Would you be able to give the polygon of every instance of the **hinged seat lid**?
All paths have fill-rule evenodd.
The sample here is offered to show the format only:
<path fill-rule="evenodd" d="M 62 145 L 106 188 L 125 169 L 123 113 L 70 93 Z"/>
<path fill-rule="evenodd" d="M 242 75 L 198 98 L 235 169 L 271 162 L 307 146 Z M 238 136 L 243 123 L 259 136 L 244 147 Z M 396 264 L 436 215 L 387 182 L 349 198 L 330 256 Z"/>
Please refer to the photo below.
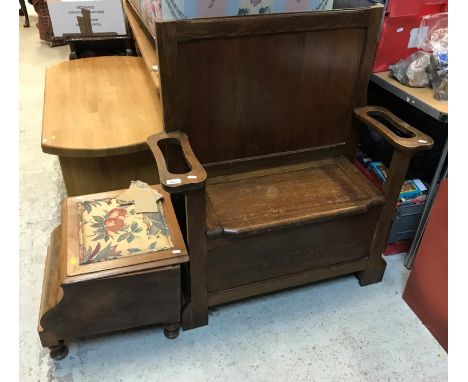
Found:
<path fill-rule="evenodd" d="M 207 228 L 209 237 L 230 236 L 256 233 L 282 227 L 364 213 L 371 207 L 382 205 L 385 200 L 384 195 L 344 156 L 265 170 L 261 170 L 209 179 L 206 190 L 207 196 Z"/>

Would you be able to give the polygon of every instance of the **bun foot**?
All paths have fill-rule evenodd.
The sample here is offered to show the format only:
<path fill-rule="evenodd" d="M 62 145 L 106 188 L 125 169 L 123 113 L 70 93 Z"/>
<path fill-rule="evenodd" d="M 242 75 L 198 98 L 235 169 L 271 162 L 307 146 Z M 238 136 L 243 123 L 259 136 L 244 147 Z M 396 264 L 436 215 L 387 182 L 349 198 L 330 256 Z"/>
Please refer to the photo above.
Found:
<path fill-rule="evenodd" d="M 175 323 L 177 324 L 173 324 L 167 325 L 164 329 L 164 335 L 169 339 L 174 339 L 178 337 L 179 333 L 179 327 L 180 327 L 179 323 Z"/>
<path fill-rule="evenodd" d="M 55 360 L 60 360 L 64 358 L 68 355 L 68 347 L 62 343 L 62 344 L 48 348 L 50 349 L 50 357 Z"/>

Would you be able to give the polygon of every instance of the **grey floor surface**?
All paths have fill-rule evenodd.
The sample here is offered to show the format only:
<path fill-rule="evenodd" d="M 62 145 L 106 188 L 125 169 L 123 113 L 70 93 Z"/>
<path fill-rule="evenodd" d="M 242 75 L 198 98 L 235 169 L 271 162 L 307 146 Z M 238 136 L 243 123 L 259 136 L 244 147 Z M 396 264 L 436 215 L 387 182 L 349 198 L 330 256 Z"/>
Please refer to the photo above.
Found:
<path fill-rule="evenodd" d="M 24 29 L 20 20 L 20 257 L 20 381 L 166 381 L 422 381 L 447 381 L 447 355 L 401 298 L 408 275 L 400 255 L 390 257 L 383 283 L 362 288 L 352 276 L 303 287 L 217 308 L 211 312 L 209 326 L 182 333 L 177 340 L 168 341 L 159 326 L 79 340 L 71 344 L 69 357 L 59 362 L 52 361 L 40 344 L 36 329 L 44 262 L 50 232 L 59 222 L 59 203 L 64 194 L 63 182 L 56 157 L 42 153 L 40 143 L 45 67 L 68 58 L 68 47 L 50 48 L 39 40 L 36 26 L 37 17 L 31 12 L 31 28 Z"/>

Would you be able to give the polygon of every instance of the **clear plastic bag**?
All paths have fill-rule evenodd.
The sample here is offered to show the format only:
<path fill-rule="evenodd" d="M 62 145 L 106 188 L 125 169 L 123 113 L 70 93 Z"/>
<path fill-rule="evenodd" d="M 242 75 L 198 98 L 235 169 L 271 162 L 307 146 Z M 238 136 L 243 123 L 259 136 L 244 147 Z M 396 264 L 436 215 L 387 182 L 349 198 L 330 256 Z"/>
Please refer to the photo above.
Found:
<path fill-rule="evenodd" d="M 413 87 L 428 87 L 430 83 L 429 77 L 427 69 L 430 64 L 430 60 L 431 54 L 423 51 L 416 51 L 404 60 L 401 60 L 395 64 L 389 66 L 391 75 L 401 83 Z"/>
<path fill-rule="evenodd" d="M 437 55 L 447 55 L 447 58 L 441 57 L 441 63 L 448 62 L 448 13 L 436 13 L 438 14 L 427 15 L 422 18 L 419 30 L 417 47 L 427 52 L 432 52 Z"/>
<path fill-rule="evenodd" d="M 395 64 L 390 66 L 391 75 L 401 83 L 413 87 L 426 87 L 431 86 L 434 90 L 434 98 L 440 100 L 448 100 L 448 12 L 429 15 L 423 17 L 418 31 L 417 43 L 416 45 L 420 50 L 414 53 L 405 59 L 400 61 Z"/>
<path fill-rule="evenodd" d="M 440 13 L 436 14 L 423 16 L 419 30 L 418 43 L 418 48 L 428 52 L 433 52 L 430 60 L 430 64 L 427 69 L 431 85 L 434 90 L 434 98 L 438 100 L 448 100 L 448 13 Z"/>

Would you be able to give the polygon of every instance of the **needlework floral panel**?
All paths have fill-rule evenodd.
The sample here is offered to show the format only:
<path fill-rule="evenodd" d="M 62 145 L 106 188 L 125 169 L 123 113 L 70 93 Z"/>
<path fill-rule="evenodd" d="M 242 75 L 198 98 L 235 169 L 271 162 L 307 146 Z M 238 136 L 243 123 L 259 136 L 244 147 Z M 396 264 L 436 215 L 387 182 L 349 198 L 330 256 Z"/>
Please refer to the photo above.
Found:
<path fill-rule="evenodd" d="M 114 197 L 98 200 L 78 202 L 78 209 L 80 222 L 80 265 L 109 260 L 169 249 L 173 247 L 168 227 L 163 211 L 162 203 L 157 201 L 159 212 L 143 213 L 136 213 L 134 204 L 121 206 Z"/>

